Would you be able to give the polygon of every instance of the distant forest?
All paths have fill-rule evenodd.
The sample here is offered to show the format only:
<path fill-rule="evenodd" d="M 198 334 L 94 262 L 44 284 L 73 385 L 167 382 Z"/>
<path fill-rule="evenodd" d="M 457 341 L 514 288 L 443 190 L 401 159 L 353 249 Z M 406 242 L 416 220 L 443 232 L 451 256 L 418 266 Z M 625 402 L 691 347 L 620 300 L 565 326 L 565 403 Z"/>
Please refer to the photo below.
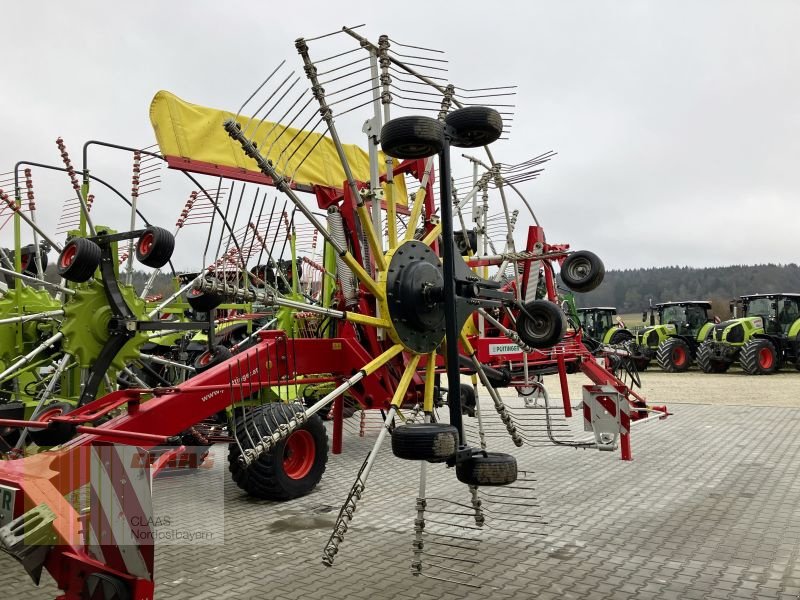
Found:
<path fill-rule="evenodd" d="M 755 293 L 784 292 L 800 292 L 800 266 L 794 263 L 786 265 L 771 264 L 750 266 L 742 265 L 706 268 L 674 267 L 616 270 L 607 271 L 602 284 L 594 291 L 583 294 L 575 294 L 578 307 L 601 306 L 615 306 L 620 314 L 642 312 L 648 305 L 648 300 L 652 299 L 653 303 L 668 301 L 693 300 L 711 300 L 714 307 L 714 313 L 725 319 L 729 316 L 728 302 L 739 295 Z"/>

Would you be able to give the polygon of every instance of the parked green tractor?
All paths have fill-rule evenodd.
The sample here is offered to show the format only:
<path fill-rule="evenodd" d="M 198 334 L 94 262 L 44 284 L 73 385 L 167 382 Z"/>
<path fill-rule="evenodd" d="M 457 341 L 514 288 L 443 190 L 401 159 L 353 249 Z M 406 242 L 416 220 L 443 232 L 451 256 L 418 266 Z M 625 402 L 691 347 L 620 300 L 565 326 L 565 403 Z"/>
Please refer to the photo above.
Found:
<path fill-rule="evenodd" d="M 697 361 L 702 370 L 708 373 L 725 372 L 737 360 L 745 373 L 753 375 L 771 374 L 787 363 L 792 364 L 800 371 L 800 293 L 749 294 L 739 298 L 744 316 L 716 324 L 712 332 L 698 350 Z"/>
<path fill-rule="evenodd" d="M 596 342 L 611 345 L 620 345 L 635 338 L 634 335 L 622 325 L 617 316 L 617 310 L 613 307 L 588 307 L 577 309 L 578 318 L 581 326 L 586 335 Z"/>
<path fill-rule="evenodd" d="M 636 357 L 637 366 L 641 371 L 654 359 L 665 372 L 682 372 L 688 370 L 694 361 L 697 350 L 713 328 L 713 319 L 708 315 L 712 305 L 707 301 L 682 301 L 661 303 L 649 306 L 649 325 L 637 332 L 635 342 L 630 342 L 629 347 Z M 648 310 L 643 313 L 643 321 L 648 322 Z"/>

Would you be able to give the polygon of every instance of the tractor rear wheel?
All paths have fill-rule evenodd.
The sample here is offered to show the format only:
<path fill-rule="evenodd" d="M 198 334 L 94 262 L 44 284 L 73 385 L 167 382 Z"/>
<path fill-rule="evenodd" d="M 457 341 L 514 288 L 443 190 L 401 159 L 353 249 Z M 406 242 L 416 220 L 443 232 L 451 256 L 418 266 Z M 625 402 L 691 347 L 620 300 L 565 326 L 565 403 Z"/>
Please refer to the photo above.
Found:
<path fill-rule="evenodd" d="M 774 373 L 777 370 L 779 361 L 775 347 L 769 340 L 762 338 L 756 338 L 745 344 L 741 351 L 739 359 L 742 368 L 748 375 L 765 375 Z"/>
<path fill-rule="evenodd" d="M 453 456 L 457 450 L 459 438 L 457 429 L 452 425 L 441 423 L 413 423 L 397 426 L 392 432 L 392 450 L 396 457 L 407 460 L 426 460 L 430 462 L 442 462 Z"/>
<path fill-rule="evenodd" d="M 517 478 L 517 465 L 516 460 L 512 455 L 494 452 L 474 455 L 467 460 L 456 464 L 456 474 L 459 481 L 468 485 L 481 486 L 496 486 L 514 483 Z"/>
<path fill-rule="evenodd" d="M 660 367 L 666 372 L 684 372 L 688 370 L 692 363 L 692 352 L 687 342 L 680 338 L 670 337 L 663 342 L 659 346 L 656 353 L 656 359 Z"/>
<path fill-rule="evenodd" d="M 277 444 L 271 452 L 262 454 L 248 466 L 238 461 L 241 454 L 239 443 L 245 450 L 252 447 L 253 442 L 258 443 L 262 435 L 277 431 L 281 425 L 287 424 L 302 407 L 298 402 L 288 405 L 279 401 L 254 408 L 246 415 L 241 413 L 236 416 L 234 425 L 238 442 L 229 444 L 229 469 L 236 484 L 250 495 L 262 499 L 284 501 L 293 499 L 310 493 L 320 481 L 325 470 L 328 457 L 328 437 L 324 424 L 318 415 L 310 416 L 306 423 Z"/>
<path fill-rule="evenodd" d="M 564 312 L 555 304 L 547 300 L 533 300 L 523 305 L 517 320 L 516 329 L 519 336 L 527 345 L 533 348 L 549 348 L 559 343 L 565 335 L 568 325 Z"/>
<path fill-rule="evenodd" d="M 711 345 L 707 343 L 703 343 L 698 348 L 695 359 L 698 366 L 704 373 L 723 373 L 727 371 L 731 365 L 730 361 L 715 359 L 712 356 L 712 349 Z"/>

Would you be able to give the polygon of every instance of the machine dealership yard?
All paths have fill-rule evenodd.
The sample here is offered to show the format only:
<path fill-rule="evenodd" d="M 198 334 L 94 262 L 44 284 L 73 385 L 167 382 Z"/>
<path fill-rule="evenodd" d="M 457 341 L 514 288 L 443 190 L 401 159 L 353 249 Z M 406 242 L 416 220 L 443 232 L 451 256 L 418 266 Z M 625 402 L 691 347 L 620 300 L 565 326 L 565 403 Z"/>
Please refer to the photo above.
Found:
<path fill-rule="evenodd" d="M 331 457 L 325 477 L 313 494 L 284 504 L 249 499 L 226 477 L 219 483 L 224 486 L 224 543 L 179 543 L 157 546 L 157 583 L 162 597 L 179 599 L 266 598 L 394 598 L 427 600 L 465 598 L 554 599 L 796 598 L 800 590 L 797 553 L 800 546 L 800 510 L 797 503 L 800 456 L 800 412 L 796 399 L 800 374 L 792 370 L 767 377 L 749 377 L 734 371 L 724 375 L 662 373 L 655 370 L 642 373 L 642 385 L 653 400 L 668 402 L 673 417 L 634 428 L 634 460 L 626 463 L 613 454 L 535 444 L 522 448 L 519 467 L 533 471 L 538 520 L 519 524 L 517 533 L 487 529 L 478 542 L 483 561 L 469 580 L 475 587 L 409 575 L 417 470 L 383 450 L 376 463 L 376 484 L 366 492 L 349 541 L 334 568 L 320 565 L 320 553 L 336 518 L 338 499 L 348 490 L 348 476 L 374 441 L 378 424 L 368 412 L 365 437 L 359 437 L 360 413 L 347 420 L 344 454 Z M 10 557 L 0 554 L 0 585 L 9 598 L 51 599 L 57 590 L 46 574 L 41 589 L 33 589 Z M 441 464 L 430 472 L 430 497 L 464 494 Z M 166 478 L 155 485 L 156 503 L 166 500 L 182 478 Z M 578 374 L 568 377 L 575 395 L 585 380 Z M 511 407 L 522 407 L 508 391 L 503 395 Z M 220 463 L 224 463 L 225 446 L 217 446 Z M 547 387 L 558 390 L 555 380 Z"/>

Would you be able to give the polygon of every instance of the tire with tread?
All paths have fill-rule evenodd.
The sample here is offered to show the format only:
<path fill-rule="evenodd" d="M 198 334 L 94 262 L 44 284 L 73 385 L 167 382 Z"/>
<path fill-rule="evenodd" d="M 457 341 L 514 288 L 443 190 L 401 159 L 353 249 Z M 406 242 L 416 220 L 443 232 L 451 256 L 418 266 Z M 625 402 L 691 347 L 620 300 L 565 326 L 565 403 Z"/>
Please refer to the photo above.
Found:
<path fill-rule="evenodd" d="M 560 275 L 564 283 L 570 290 L 581 293 L 591 291 L 598 287 L 604 279 L 605 271 L 604 265 L 600 258 L 595 254 L 589 251 L 577 251 L 568 255 L 564 260 L 561 266 Z"/>
<path fill-rule="evenodd" d="M 468 485 L 483 486 L 496 486 L 514 483 L 517 478 L 517 462 L 513 456 L 506 453 L 488 452 L 484 454 L 478 454 L 456 465 L 456 474 L 459 481 Z"/>
<path fill-rule="evenodd" d="M 414 159 L 432 156 L 441 152 L 444 146 L 444 128 L 442 123 L 436 119 L 423 116 L 406 116 L 393 119 L 384 124 L 381 130 L 381 147 L 386 154 L 395 158 L 404 159 Z"/>
<path fill-rule="evenodd" d="M 707 343 L 702 343 L 698 348 L 695 358 L 696 363 L 701 370 L 705 373 L 724 373 L 731 367 L 731 362 L 717 359 L 714 359 L 712 355 L 712 345 Z"/>
<path fill-rule="evenodd" d="M 453 130 L 452 146 L 463 148 L 473 148 L 489 145 L 501 137 L 503 130 L 503 123 L 501 115 L 494 109 L 484 106 L 470 106 L 455 110 L 446 115 L 445 124 Z"/>
<path fill-rule="evenodd" d="M 328 435 L 322 419 L 317 415 L 313 415 L 297 430 L 276 445 L 271 452 L 263 454 L 247 467 L 239 461 L 241 451 L 237 442 L 229 445 L 229 470 L 235 483 L 251 496 L 261 499 L 283 501 L 290 500 L 310 493 L 320 481 L 326 468 L 328 457 Z M 296 402 L 291 404 L 276 402 L 249 409 L 251 413 L 245 417 L 239 414 L 235 417 L 234 425 L 238 442 L 247 450 L 251 445 L 250 437 L 257 441 L 261 436 L 289 422 L 295 412 L 302 410 L 302 405 Z M 292 444 L 292 436 L 299 435 L 306 442 L 313 445 L 313 461 L 309 460 L 307 471 L 300 477 L 291 477 L 287 470 L 287 461 L 292 459 L 287 454 Z"/>
<path fill-rule="evenodd" d="M 685 340 L 678 337 L 668 337 L 665 341 L 660 344 L 656 352 L 656 360 L 661 368 L 666 372 L 684 372 L 688 370 L 692 363 L 692 354 L 691 349 Z"/>
<path fill-rule="evenodd" d="M 566 316 L 559 306 L 547 300 L 533 300 L 523 305 L 523 309 L 517 318 L 516 329 L 519 336 L 527 345 L 533 348 L 549 348 L 559 343 L 563 338 L 567 330 L 568 325 Z"/>
<path fill-rule="evenodd" d="M 69 281 L 77 283 L 82 283 L 91 279 L 100 264 L 102 252 L 100 246 L 87 238 L 76 237 L 68 241 L 59 256 L 57 270 L 60 276 Z"/>
<path fill-rule="evenodd" d="M 146 266 L 153 268 L 160 268 L 168 263 L 174 250 L 175 240 L 173 234 L 165 229 L 155 226 L 148 226 L 140 236 L 135 245 L 136 258 L 141 263 Z"/>
<path fill-rule="evenodd" d="M 635 339 L 633 335 L 629 330 L 625 329 L 617 329 L 612 335 L 609 341 L 609 345 L 622 345 L 626 342 Z"/>
<path fill-rule="evenodd" d="M 426 460 L 430 462 L 442 462 L 453 456 L 458 448 L 459 438 L 458 431 L 454 426 L 443 423 L 412 423 L 396 426 L 392 432 L 392 450 L 396 457 L 407 460 Z"/>
<path fill-rule="evenodd" d="M 745 344 L 740 352 L 739 359 L 740 365 L 745 372 L 750 375 L 766 375 L 774 373 L 778 369 L 779 358 L 775 347 L 768 339 L 760 338 L 755 338 Z"/>
<path fill-rule="evenodd" d="M 216 308 L 223 302 L 223 298 L 216 294 L 207 293 L 195 288 L 191 288 L 186 294 L 186 300 L 193 310 L 197 312 L 208 312 Z"/>

